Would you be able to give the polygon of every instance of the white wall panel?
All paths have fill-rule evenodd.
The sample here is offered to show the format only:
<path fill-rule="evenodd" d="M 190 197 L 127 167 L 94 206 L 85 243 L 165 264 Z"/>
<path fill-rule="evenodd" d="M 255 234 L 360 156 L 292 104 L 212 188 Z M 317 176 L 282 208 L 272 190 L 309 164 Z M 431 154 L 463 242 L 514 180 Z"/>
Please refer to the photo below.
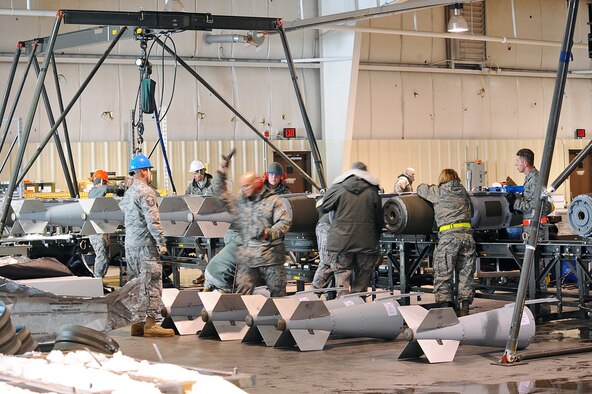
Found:
<path fill-rule="evenodd" d="M 354 119 L 353 134 L 356 138 L 363 139 L 372 139 L 372 131 L 374 128 L 372 116 L 372 104 L 373 100 L 371 96 L 372 92 L 371 85 L 372 87 L 371 78 L 372 72 L 360 72 L 358 76 L 358 81 L 355 107 L 356 113 Z M 400 137 L 400 134 L 392 137 L 395 138 Z M 388 73 L 389 75 L 395 75 L 395 73 Z M 384 100 L 382 106 L 386 106 Z M 386 82 L 385 84 L 379 86 L 387 86 Z"/>
<path fill-rule="evenodd" d="M 542 84 L 540 78 L 516 78 L 518 110 L 518 134 L 520 138 L 533 139 L 537 139 L 544 138 L 546 131 L 547 122 L 544 116 L 549 114 L 544 112 L 544 97 Z"/>
<path fill-rule="evenodd" d="M 266 69 L 251 69 L 235 68 L 236 86 L 235 96 L 238 96 L 237 108 L 241 113 L 246 115 L 250 123 L 258 130 L 262 132 L 266 130 L 271 125 L 269 113 L 269 103 L 270 91 L 268 75 Z M 253 131 L 243 122 L 238 122 L 236 128 L 235 139 L 243 140 L 252 137 Z M 254 92 L 258 92 L 261 98 L 253 101 L 253 96 Z"/>
<path fill-rule="evenodd" d="M 221 102 L 204 87 L 198 83 L 198 115 L 197 119 L 198 129 L 198 139 L 205 140 L 233 139 L 237 122 L 240 122 Z M 198 67 L 197 71 L 227 102 L 236 107 L 233 96 L 232 79 L 232 72 L 231 68 Z"/>
<path fill-rule="evenodd" d="M 432 75 L 421 73 L 403 73 L 402 78 L 403 106 L 404 113 L 403 120 L 403 134 L 402 138 L 411 138 L 422 139 L 433 138 L 434 134 L 434 116 Z"/>
<path fill-rule="evenodd" d="M 491 96 L 491 111 L 494 116 L 492 116 L 492 135 L 496 136 L 500 136 L 512 135 L 521 139 L 521 130 L 518 129 L 518 102 L 516 89 L 516 81 L 514 77 L 503 77 L 499 78 L 489 78 L 489 88 Z"/>
<path fill-rule="evenodd" d="M 197 139 L 197 80 L 181 67 L 178 67 L 173 99 L 167 114 L 168 136 L 169 140 L 190 140 Z M 163 105 L 168 105 L 171 96 L 173 85 L 173 67 L 166 67 L 165 76 L 165 88 Z M 160 104 L 162 83 L 160 77 L 157 80 L 157 103 Z M 154 78 L 159 77 L 156 74 Z"/>
<path fill-rule="evenodd" d="M 494 1 L 485 1 L 486 11 L 486 31 L 487 35 L 499 37 L 513 37 L 513 33 L 511 15 L 511 0 L 498 0 Z M 501 66 L 514 68 L 516 64 L 516 46 L 508 44 L 494 43 L 487 43 L 487 59 L 491 62 L 492 66 Z"/>
<path fill-rule="evenodd" d="M 441 139 L 447 138 L 458 139 L 463 138 L 463 122 L 462 97 L 457 93 L 462 91 L 462 86 L 461 77 L 457 75 L 434 74 L 432 77 L 433 81 L 434 101 L 434 138 Z"/>
<path fill-rule="evenodd" d="M 382 139 L 401 138 L 403 135 L 403 120 L 405 116 L 403 112 L 403 86 L 401 77 L 401 73 L 370 72 L 370 79 L 372 83 L 370 101 L 368 104 L 371 109 L 372 118 L 371 123 L 371 135 L 373 139 Z"/>
<path fill-rule="evenodd" d="M 491 110 L 490 95 L 488 83 L 488 79 L 482 76 L 474 75 L 466 75 L 461 78 L 462 84 L 462 91 L 461 95 L 462 99 L 463 136 L 470 139 L 493 138 L 491 126 Z"/>
<path fill-rule="evenodd" d="M 518 37 L 529 39 L 542 39 L 543 26 L 542 25 L 541 4 L 540 0 L 522 0 L 514 3 L 518 5 L 516 8 L 516 20 Z M 538 69 L 541 67 L 542 55 L 542 49 L 540 46 L 528 45 L 516 45 L 516 68 L 531 68 Z"/>
<path fill-rule="evenodd" d="M 362 51 L 360 62 L 367 62 L 370 60 L 377 63 L 400 63 L 401 59 L 402 45 L 403 37 L 398 35 L 368 34 L 364 34 L 370 40 L 361 46 L 368 45 L 368 51 Z M 369 26 L 373 28 L 402 29 L 402 15 L 393 15 L 388 17 L 374 19 L 369 21 Z"/>
<path fill-rule="evenodd" d="M 566 121 L 564 127 L 564 132 L 559 134 L 559 138 L 572 138 L 576 128 L 585 128 L 589 136 L 592 134 L 592 119 L 590 115 L 592 107 L 592 83 L 585 84 L 579 83 L 573 83 L 576 81 L 569 81 L 567 86 L 566 99 L 569 105 L 562 108 L 562 114 L 564 114 Z"/>
<path fill-rule="evenodd" d="M 401 61 L 403 63 L 422 64 L 431 64 L 432 60 L 431 51 L 433 38 L 426 37 L 404 36 L 402 40 Z M 417 27 L 418 31 L 430 31 L 432 27 L 431 15 L 431 11 L 429 8 L 428 10 L 402 14 L 402 28 L 406 30 L 414 30 L 414 14 L 416 15 Z"/>
<path fill-rule="evenodd" d="M 119 75 L 117 66 L 111 65 L 104 65 L 94 77 L 80 98 L 81 112 L 81 129 L 80 141 L 87 141 L 97 140 L 106 141 L 116 141 L 120 139 L 120 122 L 123 117 L 119 110 L 120 106 L 120 92 L 118 80 Z M 80 65 L 80 71 L 83 79 L 90 71 L 93 66 L 85 65 Z M 105 113 L 113 112 L 114 118 L 110 119 Z M 96 138 L 100 135 L 100 139 Z"/>
<path fill-rule="evenodd" d="M 545 137 L 554 88 L 554 78 L 518 77 L 487 75 L 419 73 L 393 71 L 361 71 L 358 81 L 358 92 L 354 125 L 354 139 L 425 139 L 429 138 L 446 139 L 481 139 L 485 138 L 500 139 L 537 139 Z M 581 127 L 588 128 L 592 121 L 592 115 L 589 110 L 592 104 L 592 79 L 568 79 L 561 116 L 559 121 L 558 138 L 572 138 L 575 128 Z"/>
<path fill-rule="evenodd" d="M 567 12 L 566 8 L 567 2 L 555 1 L 547 1 L 543 3 L 544 7 L 541 17 L 541 22 L 543 27 L 541 33 L 541 40 L 558 41 L 562 39 L 565 29 L 565 22 L 561 23 L 558 21 L 565 21 Z M 541 47 L 542 53 L 542 69 L 553 70 L 557 68 L 559 56 L 559 47 Z M 575 62 L 570 64 L 570 68 L 573 67 L 579 68 L 584 67 L 589 67 L 589 60 L 586 51 L 575 50 Z M 574 42 L 583 42 L 581 39 L 574 36 Z M 587 13 L 587 9 L 579 8 L 580 13 L 583 11 Z M 580 15 L 578 19 L 581 22 L 584 18 Z M 582 54 L 586 58 L 582 63 Z M 586 35 L 585 40 L 588 40 Z"/>

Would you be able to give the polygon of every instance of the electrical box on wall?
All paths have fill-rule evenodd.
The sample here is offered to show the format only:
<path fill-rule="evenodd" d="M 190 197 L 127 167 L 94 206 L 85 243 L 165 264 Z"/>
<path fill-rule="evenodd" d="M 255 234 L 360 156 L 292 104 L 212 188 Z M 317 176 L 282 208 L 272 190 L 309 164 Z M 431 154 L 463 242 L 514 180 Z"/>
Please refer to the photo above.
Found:
<path fill-rule="evenodd" d="M 468 191 L 478 191 L 483 189 L 487 182 L 486 177 L 487 172 L 485 167 L 485 163 L 479 160 L 475 160 L 477 161 L 467 162 L 465 167 L 466 171 L 466 182 Z"/>
<path fill-rule="evenodd" d="M 575 132 L 575 138 L 581 139 L 586 137 L 586 133 L 585 129 L 583 129 L 577 128 Z"/>

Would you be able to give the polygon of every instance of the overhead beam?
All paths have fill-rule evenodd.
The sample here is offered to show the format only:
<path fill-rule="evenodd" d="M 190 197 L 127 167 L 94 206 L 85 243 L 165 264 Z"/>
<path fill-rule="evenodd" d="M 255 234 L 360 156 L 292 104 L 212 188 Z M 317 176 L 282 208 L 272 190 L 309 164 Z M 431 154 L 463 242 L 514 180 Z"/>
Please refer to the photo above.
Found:
<path fill-rule="evenodd" d="M 113 41 L 121 29 L 121 26 L 108 25 L 85 29 L 77 31 L 59 34 L 55 41 L 54 52 L 66 49 L 109 42 Z M 26 52 L 28 54 L 35 50 L 35 54 L 44 53 L 47 45 L 49 41 L 49 37 L 37 38 L 22 42 Z M 133 37 L 133 31 L 129 30 L 125 30 L 122 39 L 128 39 Z M 35 42 L 37 42 L 37 46 L 35 48 Z"/>
<path fill-rule="evenodd" d="M 194 13 L 147 11 L 134 12 L 112 11 L 72 10 L 62 10 L 65 24 L 96 25 L 121 25 L 151 29 L 180 30 L 201 30 L 208 31 L 216 29 L 256 31 L 277 31 L 279 18 L 215 15 L 207 13 Z"/>
<path fill-rule="evenodd" d="M 410 1 L 404 0 L 396 0 L 389 4 L 376 7 L 360 9 L 358 10 L 332 14 L 318 17 L 303 19 L 299 19 L 292 21 L 284 21 L 284 30 L 289 31 L 336 23 L 343 23 L 359 21 L 398 13 L 414 11 L 427 8 L 442 6 L 458 3 L 467 3 L 473 0 L 414 0 Z"/>

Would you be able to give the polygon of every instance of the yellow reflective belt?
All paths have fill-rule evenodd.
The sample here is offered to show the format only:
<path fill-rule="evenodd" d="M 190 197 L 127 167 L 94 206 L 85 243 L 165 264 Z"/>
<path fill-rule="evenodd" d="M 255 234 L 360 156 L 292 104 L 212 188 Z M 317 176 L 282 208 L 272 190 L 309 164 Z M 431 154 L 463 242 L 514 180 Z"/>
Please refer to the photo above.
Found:
<path fill-rule="evenodd" d="M 448 230 L 455 228 L 459 228 L 463 227 L 467 228 L 471 228 L 471 224 L 468 222 L 462 222 L 460 223 L 455 223 L 447 225 L 441 226 L 440 225 L 439 230 L 440 232 Z"/>

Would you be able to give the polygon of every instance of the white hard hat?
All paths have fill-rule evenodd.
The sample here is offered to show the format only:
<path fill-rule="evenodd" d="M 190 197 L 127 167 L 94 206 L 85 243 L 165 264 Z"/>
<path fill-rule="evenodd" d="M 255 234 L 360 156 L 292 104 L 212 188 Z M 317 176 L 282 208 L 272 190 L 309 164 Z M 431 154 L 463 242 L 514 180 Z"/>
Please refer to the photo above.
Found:
<path fill-rule="evenodd" d="M 205 166 L 203 162 L 199 160 L 195 160 L 191 162 L 189 172 L 195 172 L 205 168 Z"/>

